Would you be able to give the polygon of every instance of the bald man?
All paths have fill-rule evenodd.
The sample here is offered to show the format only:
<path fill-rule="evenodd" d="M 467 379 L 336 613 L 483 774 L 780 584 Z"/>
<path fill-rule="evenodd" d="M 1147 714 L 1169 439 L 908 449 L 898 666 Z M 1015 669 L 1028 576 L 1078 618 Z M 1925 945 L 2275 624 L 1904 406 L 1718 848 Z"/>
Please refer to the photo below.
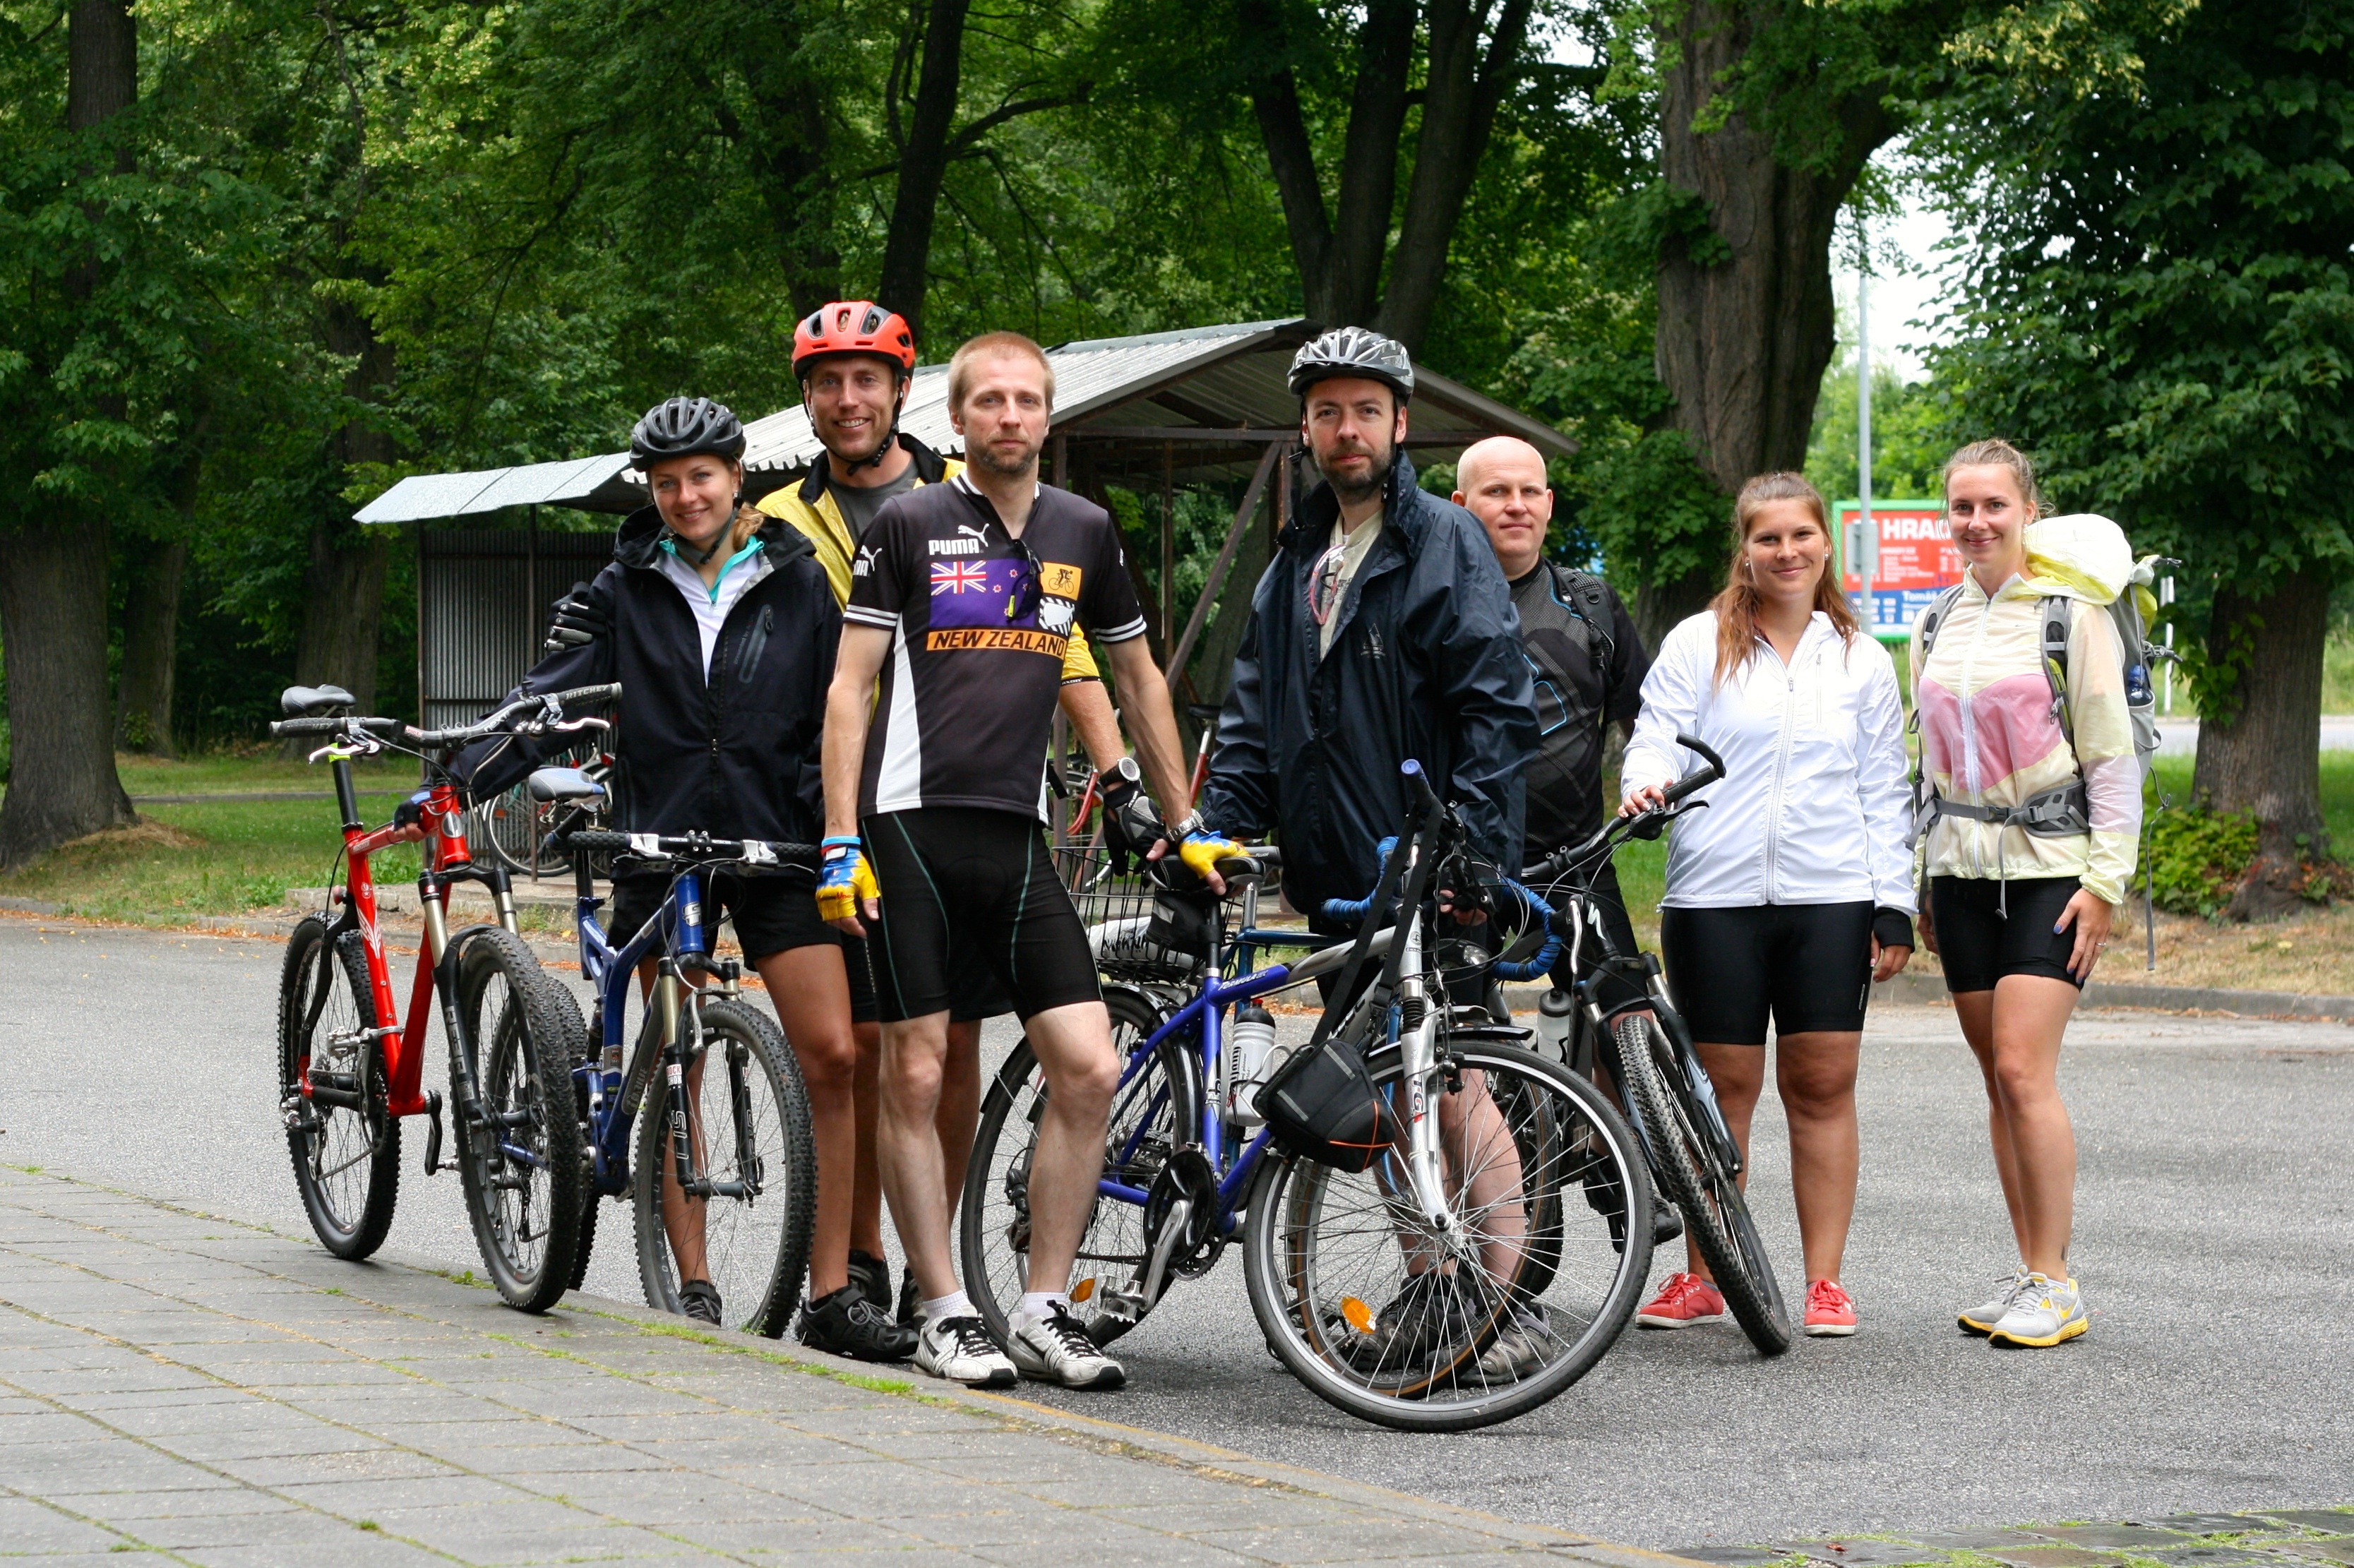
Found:
<path fill-rule="evenodd" d="M 1650 661 L 1621 599 L 1600 578 L 1543 558 L 1553 506 L 1543 455 L 1525 440 L 1500 436 L 1477 442 L 1459 460 L 1454 500 L 1479 519 L 1509 582 L 1534 683 L 1540 747 L 1526 769 L 1525 864 L 1592 834 L 1604 821 L 1602 764 L 1604 730 L 1611 721 L 1631 724 L 1640 705 L 1640 688 Z M 1596 890 L 1611 925 L 1613 940 L 1631 953 L 1636 946 L 1613 872 L 1606 872 Z M 1613 981 L 1607 1001 L 1633 1000 L 1634 990 Z M 1566 987 L 1570 976 L 1557 969 L 1553 982 Z"/>

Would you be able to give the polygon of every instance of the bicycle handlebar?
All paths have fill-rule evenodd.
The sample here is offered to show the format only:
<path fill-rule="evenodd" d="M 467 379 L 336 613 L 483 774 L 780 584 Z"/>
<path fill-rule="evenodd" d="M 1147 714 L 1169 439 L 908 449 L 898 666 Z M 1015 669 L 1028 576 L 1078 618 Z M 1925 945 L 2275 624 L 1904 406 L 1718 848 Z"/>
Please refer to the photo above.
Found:
<path fill-rule="evenodd" d="M 417 747 L 448 747 L 504 731 L 514 716 L 537 710 L 551 716 L 569 706 L 596 706 L 620 699 L 622 688 L 619 683 L 603 683 L 531 696 L 504 706 L 472 725 L 439 730 L 419 730 L 398 719 L 387 717 L 302 717 L 272 722 L 268 728 L 272 738 L 373 736 L 380 738 L 403 740 Z"/>
<path fill-rule="evenodd" d="M 1672 807 L 1692 793 L 1723 778 L 1726 770 L 1721 756 L 1695 736 L 1679 734 L 1678 745 L 1702 757 L 1705 766 L 1679 779 L 1663 792 L 1663 804 Z"/>
<path fill-rule="evenodd" d="M 601 852 L 628 854 L 645 860 L 741 861 L 749 865 L 776 865 L 816 869 L 820 853 L 816 845 L 777 841 L 716 839 L 702 834 L 658 835 L 595 829 L 577 829 L 557 836 L 557 846 L 564 852 Z"/>
<path fill-rule="evenodd" d="M 269 727 L 272 738 L 288 738 L 310 736 L 341 736 L 364 732 L 389 738 L 398 737 L 406 726 L 401 720 L 378 717 L 342 718 L 307 717 L 271 722 Z"/>
<path fill-rule="evenodd" d="M 1673 812 L 1691 795 L 1726 776 L 1726 768 L 1719 753 L 1694 736 L 1679 734 L 1678 744 L 1702 757 L 1704 765 L 1673 782 L 1663 792 L 1660 805 L 1648 807 L 1629 816 L 1610 819 L 1584 842 L 1556 850 L 1553 854 L 1522 869 L 1521 877 L 1529 882 L 1550 881 L 1613 842 L 1635 835 L 1638 829 Z"/>

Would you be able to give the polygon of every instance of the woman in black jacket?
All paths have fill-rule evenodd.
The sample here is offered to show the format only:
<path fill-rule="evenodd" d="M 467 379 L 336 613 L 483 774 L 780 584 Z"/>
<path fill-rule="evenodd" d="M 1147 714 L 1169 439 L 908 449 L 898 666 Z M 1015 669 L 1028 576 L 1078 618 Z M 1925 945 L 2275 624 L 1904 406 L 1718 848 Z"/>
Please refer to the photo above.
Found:
<path fill-rule="evenodd" d="M 841 618 L 825 573 L 800 532 L 740 503 L 744 432 L 732 412 L 705 399 L 673 398 L 649 412 L 632 433 L 632 456 L 653 497 L 618 529 L 612 563 L 559 603 L 547 654 L 518 688 L 519 695 L 618 681 L 624 694 L 615 748 L 627 831 L 813 843 L 821 837 L 820 738 Z M 865 1301 L 847 1277 L 855 1136 L 852 1090 L 855 1064 L 849 984 L 838 935 L 822 920 L 805 878 L 719 874 L 705 885 L 705 925 L 727 913 L 802 1068 L 817 1149 L 820 1186 L 801 1339 L 821 1350 L 873 1360 L 905 1359 L 915 1338 Z M 709 1279 L 699 1200 L 686 1201 L 666 1169 L 663 1206 L 687 1313 L 718 1323 L 722 1306 Z M 609 925 L 618 942 L 633 936 L 659 908 L 670 879 L 659 873 L 616 878 Z M 477 797 L 505 788 L 532 766 L 528 756 L 514 748 L 482 758 L 472 781 Z"/>

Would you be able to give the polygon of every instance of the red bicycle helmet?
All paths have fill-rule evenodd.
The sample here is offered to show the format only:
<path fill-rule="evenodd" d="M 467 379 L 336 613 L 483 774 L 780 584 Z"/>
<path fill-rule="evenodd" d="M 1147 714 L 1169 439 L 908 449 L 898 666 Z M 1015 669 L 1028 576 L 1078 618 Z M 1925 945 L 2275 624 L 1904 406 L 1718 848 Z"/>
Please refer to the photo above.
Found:
<path fill-rule="evenodd" d="M 795 326 L 791 369 L 798 380 L 803 376 L 810 362 L 827 355 L 848 354 L 872 355 L 895 361 L 904 375 L 912 375 L 917 359 L 911 328 L 902 316 L 870 301 L 831 302 Z"/>

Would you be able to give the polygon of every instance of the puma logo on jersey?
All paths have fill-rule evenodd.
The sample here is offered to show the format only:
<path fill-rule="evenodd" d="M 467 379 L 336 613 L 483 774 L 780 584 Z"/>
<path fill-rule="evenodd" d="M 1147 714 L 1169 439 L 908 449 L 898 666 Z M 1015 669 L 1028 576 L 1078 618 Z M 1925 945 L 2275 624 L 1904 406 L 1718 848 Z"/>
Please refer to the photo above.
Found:
<path fill-rule="evenodd" d="M 928 540 L 928 553 L 932 556 L 970 556 L 980 555 L 984 546 L 983 540 L 977 538 L 933 539 Z"/>
<path fill-rule="evenodd" d="M 869 577 L 875 553 L 874 546 L 867 546 L 860 548 L 854 559 L 852 569 L 854 577 Z"/>

